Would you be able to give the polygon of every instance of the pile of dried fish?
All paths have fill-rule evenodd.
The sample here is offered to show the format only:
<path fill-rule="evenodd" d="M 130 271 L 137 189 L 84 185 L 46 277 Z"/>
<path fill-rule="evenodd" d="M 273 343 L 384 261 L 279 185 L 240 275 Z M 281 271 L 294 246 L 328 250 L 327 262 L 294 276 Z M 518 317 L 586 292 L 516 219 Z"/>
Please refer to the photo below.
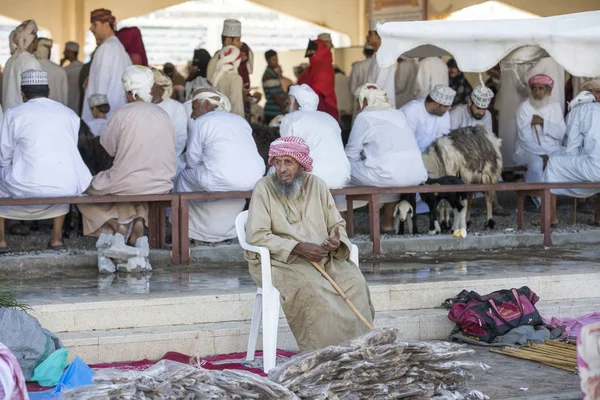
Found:
<path fill-rule="evenodd" d="M 258 375 L 246 371 L 232 370 L 216 371 L 166 360 L 162 361 L 144 371 L 121 371 L 112 369 L 100 370 L 94 376 L 93 380 L 94 384 L 75 388 L 64 392 L 61 399 L 72 400 L 95 400 L 99 399 L 140 400 L 195 399 L 222 399 L 226 400 L 259 399 L 271 399 L 294 400 L 299 399 L 294 393 L 280 385 Z"/>
<path fill-rule="evenodd" d="M 481 363 L 455 360 L 458 356 L 475 354 L 473 350 L 469 350 L 462 345 L 446 342 L 405 342 L 397 340 L 397 331 L 393 329 L 380 329 L 371 331 L 365 335 L 342 344 L 295 356 L 269 373 L 269 378 L 292 391 L 302 399 L 342 399 L 346 400 L 373 399 L 405 399 L 418 400 L 425 399 L 482 400 L 490 398 L 477 391 L 467 390 L 467 382 L 474 378 L 466 369 L 478 368 L 487 369 L 487 366 Z"/>

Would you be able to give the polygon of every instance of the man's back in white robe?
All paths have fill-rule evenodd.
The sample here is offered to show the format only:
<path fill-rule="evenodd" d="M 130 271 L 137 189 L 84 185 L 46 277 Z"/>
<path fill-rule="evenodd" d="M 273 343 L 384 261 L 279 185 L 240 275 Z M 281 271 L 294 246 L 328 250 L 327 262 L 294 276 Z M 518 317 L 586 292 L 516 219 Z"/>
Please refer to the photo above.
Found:
<path fill-rule="evenodd" d="M 62 104 L 68 107 L 68 83 L 66 71 L 58 65 L 47 59 L 39 60 L 42 70 L 48 73 L 48 83 L 50 90 L 49 98 Z"/>
<path fill-rule="evenodd" d="M 21 95 L 21 74 L 25 71 L 30 69 L 41 70 L 40 62 L 35 57 L 35 56 L 27 52 L 24 52 L 16 57 L 12 56 L 6 63 L 2 78 L 3 79 L 2 92 L 2 106 L 5 111 L 10 108 L 23 103 Z"/>

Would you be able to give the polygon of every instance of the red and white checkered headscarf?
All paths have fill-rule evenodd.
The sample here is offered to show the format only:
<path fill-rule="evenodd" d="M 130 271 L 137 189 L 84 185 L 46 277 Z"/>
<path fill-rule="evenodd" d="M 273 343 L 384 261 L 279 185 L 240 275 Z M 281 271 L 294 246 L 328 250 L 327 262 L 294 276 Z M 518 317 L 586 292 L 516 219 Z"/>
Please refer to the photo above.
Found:
<path fill-rule="evenodd" d="M 289 156 L 293 158 L 304 168 L 306 172 L 310 172 L 312 169 L 313 160 L 310 156 L 310 149 L 303 138 L 292 136 L 287 136 L 276 140 L 271 143 L 268 156 L 269 156 L 268 163 L 273 166 L 273 159 L 276 157 Z"/>
<path fill-rule="evenodd" d="M 530 78 L 528 82 L 529 86 L 536 85 L 543 85 L 548 86 L 552 89 L 554 85 L 554 81 L 550 76 L 543 74 L 538 74 Z"/>

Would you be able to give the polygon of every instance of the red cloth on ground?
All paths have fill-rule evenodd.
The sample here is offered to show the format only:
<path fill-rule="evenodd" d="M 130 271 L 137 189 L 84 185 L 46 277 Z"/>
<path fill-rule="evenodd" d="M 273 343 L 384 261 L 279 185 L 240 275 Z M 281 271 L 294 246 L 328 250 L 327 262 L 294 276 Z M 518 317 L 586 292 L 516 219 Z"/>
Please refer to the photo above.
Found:
<path fill-rule="evenodd" d="M 316 92 L 319 97 L 319 103 L 318 110 L 328 113 L 334 118 L 339 121 L 339 116 L 337 104 L 337 98 L 335 92 L 335 75 L 334 68 L 332 64 L 333 61 L 331 52 L 324 41 L 318 39 L 314 41 L 317 45 L 317 49 L 315 54 L 309 58 L 309 66 L 298 79 L 298 84 L 306 83 Z"/>
<path fill-rule="evenodd" d="M 126 27 L 119 30 L 116 35 L 123 45 L 126 51 L 130 56 L 131 60 L 134 65 L 139 65 L 148 66 L 148 61 L 142 37 L 141 32 L 137 27 Z"/>

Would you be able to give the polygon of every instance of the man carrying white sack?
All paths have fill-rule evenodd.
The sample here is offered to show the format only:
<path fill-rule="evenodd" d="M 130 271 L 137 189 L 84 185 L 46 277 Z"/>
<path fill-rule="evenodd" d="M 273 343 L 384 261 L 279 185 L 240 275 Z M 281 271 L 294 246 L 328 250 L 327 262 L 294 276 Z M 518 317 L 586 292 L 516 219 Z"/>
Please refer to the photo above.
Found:
<path fill-rule="evenodd" d="M 6 110 L 0 129 L 0 197 L 50 197 L 77 196 L 84 192 L 92 178 L 77 149 L 80 120 L 72 110 L 48 98 L 49 92 L 47 72 L 39 70 L 28 70 L 23 73 L 20 80 L 24 104 Z M 53 227 L 48 247 L 54 249 L 62 249 L 64 245 L 62 238 L 62 228 L 64 217 L 69 212 L 69 204 L 44 206 L 0 206 L 0 253 L 8 251 L 4 228 L 4 219 L 23 220 L 34 220 L 53 219 Z"/>
<path fill-rule="evenodd" d="M 34 20 L 27 20 L 22 23 L 13 30 L 9 37 L 9 44 L 12 56 L 7 60 L 2 77 L 2 107 L 5 112 L 10 108 L 23 103 L 21 92 L 21 74 L 27 70 L 42 70 L 40 64 L 33 54 L 37 47 L 37 34 L 38 28 Z"/>
<path fill-rule="evenodd" d="M 122 83 L 128 103 L 115 112 L 109 119 L 106 130 L 100 137 L 100 143 L 114 160 L 112 167 L 95 175 L 86 193 L 92 195 L 125 195 L 164 194 L 172 191 L 177 162 L 175 151 L 175 131 L 167 114 L 152 102 L 151 90 L 154 83 L 154 76 L 151 70 L 146 67 L 137 65 L 128 67 L 122 77 Z M 143 236 L 145 226 L 148 222 L 149 208 L 147 203 L 109 203 L 105 204 L 78 204 L 82 215 L 84 235 L 97 236 L 103 233 L 115 234 L 119 233 L 128 238 L 128 245 L 134 245 L 139 237 Z"/>
<path fill-rule="evenodd" d="M 427 57 L 420 60 L 418 64 L 418 69 L 414 86 L 413 99 L 422 99 L 428 96 L 429 93 L 438 85 L 449 86 L 449 77 L 448 68 L 445 62 L 439 57 Z"/>
<path fill-rule="evenodd" d="M 419 148 L 422 153 L 437 139 L 448 134 L 451 127 L 449 111 L 451 108 L 456 92 L 448 86 L 437 85 L 429 95 L 424 99 L 413 100 L 400 109 L 404 114 L 409 125 L 413 131 Z"/>
<path fill-rule="evenodd" d="M 50 60 L 51 52 L 53 41 L 47 38 L 39 38 L 38 41 L 37 48 L 34 54 L 41 66 L 41 69 L 48 73 L 49 86 L 50 90 L 50 96 L 49 98 L 62 104 L 68 106 L 68 83 L 67 74 L 65 70 Z"/>
<path fill-rule="evenodd" d="M 368 286 L 358 267 L 349 260 L 352 243 L 348 240 L 344 221 L 336 208 L 331 194 L 323 180 L 311 173 L 312 161 L 309 148 L 304 140 L 298 137 L 284 137 L 271 143 L 269 150 L 269 164 L 275 167 L 276 172 L 265 177 L 256 183 L 250 203 L 246 229 L 247 243 L 256 246 L 265 247 L 270 251 L 273 284 L 280 291 L 282 308 L 301 352 L 338 344 L 366 332 L 367 328 L 309 261 L 319 262 L 368 322 L 372 322 L 375 313 L 371 301 Z M 244 252 L 251 275 L 258 285 L 262 287 L 261 262 L 258 253 Z"/>
<path fill-rule="evenodd" d="M 264 175 L 265 169 L 264 161 L 258 152 L 252 133 L 252 129 L 246 120 L 240 116 L 229 112 L 231 106 L 226 96 L 214 90 L 206 89 L 196 94 L 193 99 L 193 110 L 192 115 L 195 119 L 192 130 L 188 139 L 185 157 L 187 166 L 180 174 L 176 183 L 176 192 L 186 192 L 205 191 L 209 192 L 226 191 L 241 191 L 252 190 L 256 182 Z M 245 199 L 225 199 L 212 201 L 190 201 L 189 237 L 203 242 L 219 242 L 236 237 L 235 220 L 237 214 L 243 210 L 246 203 Z"/>
<path fill-rule="evenodd" d="M 520 104 L 517 114 L 517 123 L 518 135 L 514 159 L 518 164 L 527 166 L 525 177 L 526 182 L 541 182 L 543 178 L 545 162 L 549 156 L 561 150 L 562 142 L 566 132 L 566 127 L 560 105 L 551 99 L 551 94 L 554 84 L 553 79 L 547 75 L 539 74 L 529 79 L 528 83 L 531 91 L 530 98 Z M 540 204 L 539 198 L 533 197 L 534 201 L 539 208 Z"/>
<path fill-rule="evenodd" d="M 413 132 L 401 111 L 395 109 L 384 91 L 373 84 L 367 83 L 358 89 L 355 94 L 359 113 L 356 118 L 345 150 L 351 166 L 351 185 L 356 186 L 396 187 L 419 185 L 427 180 L 427 172 L 423 163 L 422 157 Z M 400 200 L 400 195 L 380 195 L 380 202 L 385 205 L 382 226 L 382 231 L 393 231 L 393 214 L 396 203 Z"/>
<path fill-rule="evenodd" d="M 178 158 L 178 174 L 185 166 L 185 161 L 182 155 L 187 143 L 187 134 L 188 116 L 183 104 L 171 98 L 173 91 L 173 84 L 170 78 L 158 69 L 153 68 L 154 80 L 154 85 L 152 89 L 153 103 L 156 104 L 168 114 L 176 133 L 176 140 L 175 151 Z"/>
<path fill-rule="evenodd" d="M 280 126 L 280 137 L 298 136 L 305 140 L 311 151 L 310 155 L 314 163 L 313 174 L 324 180 L 328 188 L 333 189 L 343 188 L 350 181 L 350 165 L 345 153 L 341 137 L 341 130 L 337 121 L 327 113 L 317 111 L 319 97 L 307 84 L 291 86 L 289 90 L 288 111 Z"/>
<path fill-rule="evenodd" d="M 543 182 L 600 182 L 600 79 L 596 79 L 586 83 L 582 88 L 582 92 L 569 104 L 570 113 L 567 118 L 567 148 L 550 156 L 543 177 Z M 598 189 L 552 189 L 552 224 L 558 224 L 556 212 L 556 195 L 562 195 L 581 198 L 585 198 L 600 192 Z M 600 225 L 600 212 L 597 207 L 594 225 Z"/>

